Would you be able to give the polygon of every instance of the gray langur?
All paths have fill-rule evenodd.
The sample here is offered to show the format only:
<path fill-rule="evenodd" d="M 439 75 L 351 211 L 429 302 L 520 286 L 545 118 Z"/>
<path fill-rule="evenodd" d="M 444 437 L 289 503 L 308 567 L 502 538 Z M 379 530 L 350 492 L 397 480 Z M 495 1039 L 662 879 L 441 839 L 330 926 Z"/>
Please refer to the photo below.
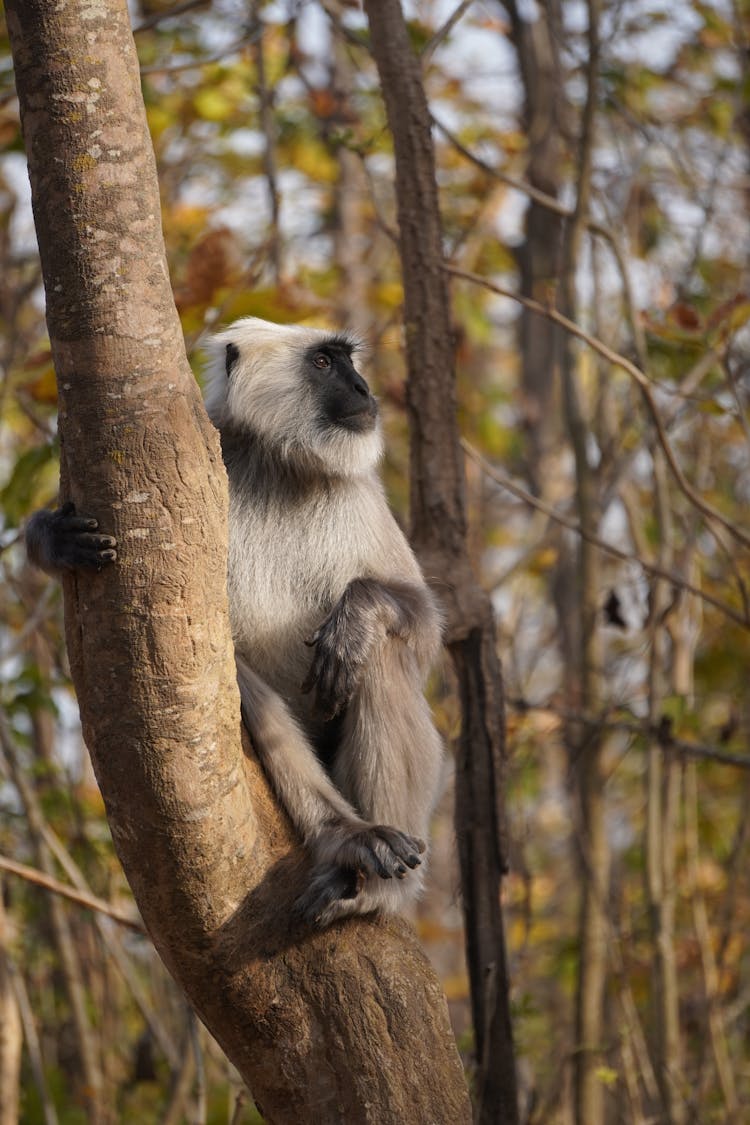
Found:
<path fill-rule="evenodd" d="M 349 337 L 302 326 L 285 326 L 247 317 L 213 337 L 205 397 L 208 414 L 219 430 L 229 484 L 228 594 L 243 715 L 267 776 L 312 858 L 312 876 L 296 907 L 306 922 L 323 926 L 349 914 L 401 910 L 419 894 L 423 880 L 421 857 L 442 774 L 442 747 L 423 693 L 425 677 L 440 648 L 440 616 L 410 547 L 389 510 L 377 471 L 382 442 L 377 403 L 352 361 L 355 344 Z M 68 504 L 58 511 L 36 513 L 26 530 L 30 559 L 49 571 L 110 563 L 116 556 L 116 542 Z"/>

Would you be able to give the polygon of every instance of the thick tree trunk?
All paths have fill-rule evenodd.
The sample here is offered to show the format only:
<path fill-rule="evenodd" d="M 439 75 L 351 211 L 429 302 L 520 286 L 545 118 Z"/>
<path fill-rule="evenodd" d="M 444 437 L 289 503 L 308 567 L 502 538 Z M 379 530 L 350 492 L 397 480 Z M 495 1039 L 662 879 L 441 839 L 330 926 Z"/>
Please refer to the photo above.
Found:
<path fill-rule="evenodd" d="M 408 372 L 407 399 L 411 437 L 411 540 L 447 611 L 448 641 L 458 679 L 462 710 L 462 729 L 456 755 L 456 822 L 477 1057 L 477 1121 L 510 1125 L 518 1119 L 506 949 L 500 902 L 502 879 L 506 866 L 502 828 L 504 742 L 503 693 L 491 604 L 472 571 L 467 544 L 463 457 L 457 424 L 451 313 L 442 253 L 442 237 L 429 113 L 418 63 L 412 51 L 399 0 L 364 0 L 394 146 Z"/>
<path fill-rule="evenodd" d="M 270 1122 L 460 1122 L 468 1119 L 468 1100 L 440 989 L 410 930 L 399 922 L 353 921 L 311 938 L 292 929 L 290 906 L 304 879 L 304 862 L 253 758 L 243 753 L 223 576 L 226 564 L 226 489 L 217 436 L 207 420 L 186 359 L 170 288 L 159 222 L 159 195 L 125 0 L 74 0 L 54 5 L 35 0 L 6 3 L 47 297 L 48 326 L 59 385 L 63 492 L 119 539 L 119 562 L 100 574 L 72 576 L 65 581 L 66 634 L 84 730 L 106 806 L 115 844 L 147 927 L 166 964 L 249 1085 Z"/>

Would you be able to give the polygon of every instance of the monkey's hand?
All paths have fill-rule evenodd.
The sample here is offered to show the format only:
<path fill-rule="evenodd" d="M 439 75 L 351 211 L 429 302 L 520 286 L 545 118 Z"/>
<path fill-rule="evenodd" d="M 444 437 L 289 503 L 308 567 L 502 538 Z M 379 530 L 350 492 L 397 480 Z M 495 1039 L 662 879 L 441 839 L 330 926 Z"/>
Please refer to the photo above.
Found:
<path fill-rule="evenodd" d="M 296 904 L 296 912 L 306 924 L 324 927 L 341 915 L 341 900 L 351 900 L 359 894 L 369 876 L 376 876 L 382 879 L 403 879 L 409 870 L 421 865 L 420 855 L 425 851 L 425 842 L 388 826 L 357 823 L 349 824 L 339 822 L 323 826 L 313 846 L 316 859 L 310 884 Z"/>
<path fill-rule="evenodd" d="M 375 643 L 390 632 L 395 632 L 393 625 L 397 608 L 385 587 L 372 579 L 358 579 L 351 582 L 338 602 L 318 629 L 309 643 L 315 650 L 309 673 L 302 687 L 303 692 L 315 690 L 317 710 L 325 720 L 332 719 L 346 706 L 360 683 L 363 670 Z"/>
<path fill-rule="evenodd" d="M 99 533 L 97 519 L 76 514 L 75 504 L 68 502 L 56 511 L 44 509 L 35 513 L 28 522 L 25 529 L 25 538 L 28 557 L 33 563 L 50 574 L 58 574 L 62 571 L 83 568 L 99 570 L 117 559 L 115 537 Z"/>

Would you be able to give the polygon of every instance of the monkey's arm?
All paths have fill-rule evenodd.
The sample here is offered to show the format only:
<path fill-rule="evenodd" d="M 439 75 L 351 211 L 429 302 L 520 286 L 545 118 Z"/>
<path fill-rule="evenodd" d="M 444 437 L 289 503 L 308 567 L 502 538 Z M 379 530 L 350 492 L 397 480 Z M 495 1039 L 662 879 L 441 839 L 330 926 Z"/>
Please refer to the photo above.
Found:
<path fill-rule="evenodd" d="M 397 638 L 412 650 L 418 665 L 424 675 L 436 656 L 440 645 L 441 623 L 439 613 L 428 587 L 414 582 L 385 582 L 371 577 L 351 581 L 329 615 L 316 632 L 311 642 L 315 650 L 310 671 L 302 687 L 305 692 L 315 689 L 317 707 L 323 717 L 329 720 L 341 711 L 355 692 L 374 644 L 387 637 Z"/>
<path fill-rule="evenodd" d="M 116 540 L 111 536 L 99 533 L 97 519 L 77 514 L 73 502 L 67 502 L 62 508 L 55 510 L 43 509 L 35 513 L 26 524 L 25 531 L 26 550 L 30 561 L 43 570 L 53 575 L 59 575 L 62 571 L 83 568 L 99 570 L 104 566 L 116 560 Z"/>

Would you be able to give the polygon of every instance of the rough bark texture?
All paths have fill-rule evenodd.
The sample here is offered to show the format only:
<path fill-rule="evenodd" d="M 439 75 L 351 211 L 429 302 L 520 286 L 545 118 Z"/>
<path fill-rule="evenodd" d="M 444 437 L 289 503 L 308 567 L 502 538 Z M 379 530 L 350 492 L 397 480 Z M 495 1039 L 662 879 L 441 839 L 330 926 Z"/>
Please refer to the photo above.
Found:
<path fill-rule="evenodd" d="M 404 310 L 408 372 L 407 398 L 411 438 L 411 540 L 447 611 L 448 641 L 458 679 L 462 708 L 462 728 L 456 762 L 456 822 L 477 1055 L 477 1119 L 481 1122 L 517 1122 L 517 1097 L 509 1003 L 509 983 L 500 898 L 505 862 L 502 830 L 504 737 L 503 696 L 492 609 L 472 570 L 467 546 L 463 459 L 457 423 L 451 316 L 442 252 L 442 237 L 429 113 L 417 61 L 411 48 L 399 0 L 365 0 L 374 57 L 379 71 L 390 129 L 394 140 L 399 231 L 405 297 Z"/>
<path fill-rule="evenodd" d="M 63 492 L 119 539 L 119 563 L 98 575 L 69 577 L 65 583 L 67 642 L 86 736 L 120 858 L 154 943 L 200 1015 L 243 1075 L 270 1122 L 462 1122 L 470 1116 L 467 1095 L 440 988 L 408 927 L 398 922 L 353 921 L 311 938 L 291 930 L 289 907 L 304 878 L 303 861 L 252 757 L 242 749 L 225 589 L 226 487 L 216 434 L 207 420 L 187 363 L 172 298 L 160 229 L 158 185 L 140 92 L 138 69 L 124 0 L 63 0 L 58 4 L 11 0 L 7 8 L 48 304 L 48 324 L 59 385 Z"/>

